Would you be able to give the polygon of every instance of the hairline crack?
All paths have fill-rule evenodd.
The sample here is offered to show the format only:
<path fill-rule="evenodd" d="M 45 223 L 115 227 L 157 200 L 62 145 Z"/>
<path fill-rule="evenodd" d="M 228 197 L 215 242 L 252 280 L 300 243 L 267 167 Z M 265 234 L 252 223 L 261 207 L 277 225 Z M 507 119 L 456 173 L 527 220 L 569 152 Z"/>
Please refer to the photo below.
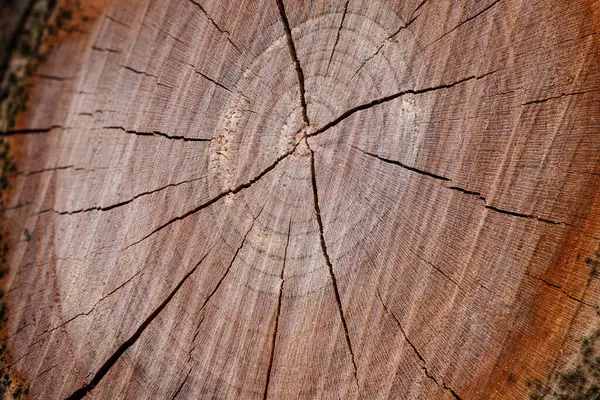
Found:
<path fill-rule="evenodd" d="M 134 333 L 118 347 L 116 351 L 107 359 L 97 371 L 89 382 L 73 392 L 73 393 L 65 399 L 69 400 L 74 400 L 81 399 L 94 389 L 97 385 L 118 361 L 125 352 L 136 343 L 139 338 L 147 328 L 170 302 L 188 280 L 195 272 L 210 252 L 210 249 L 195 266 L 190 270 L 184 276 L 170 293 L 159 305 L 142 323 Z"/>
<path fill-rule="evenodd" d="M 279 320 L 281 310 L 281 306 L 283 293 L 283 286 L 285 282 L 284 274 L 285 270 L 288 249 L 290 238 L 292 220 L 291 216 L 288 226 L 288 230 L 286 244 L 284 249 L 284 253 L 282 266 L 280 276 L 280 281 L 278 299 L 277 310 L 276 308 L 275 324 L 271 347 L 269 363 L 263 398 L 265 400 L 268 398 L 268 393 L 274 359 L 276 342 L 278 330 Z"/>

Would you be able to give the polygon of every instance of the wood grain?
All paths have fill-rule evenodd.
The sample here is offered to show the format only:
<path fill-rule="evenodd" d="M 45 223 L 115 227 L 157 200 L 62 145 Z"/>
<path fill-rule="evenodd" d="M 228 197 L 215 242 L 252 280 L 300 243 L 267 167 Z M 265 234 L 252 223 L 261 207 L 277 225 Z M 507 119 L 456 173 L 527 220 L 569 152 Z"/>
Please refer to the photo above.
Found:
<path fill-rule="evenodd" d="M 3 335 L 12 359 L 8 370 L 26 379 L 31 399 L 237 398 L 242 399 L 461 399 L 596 398 L 600 381 L 591 356 L 599 355 L 600 194 L 600 1 L 518 0 L 295 1 L 125 0 L 57 4 L 71 13 L 58 38 L 29 79 L 27 108 L 1 134 L 10 143 L 15 163 L 3 216 L 8 245 L 5 287 L 9 318 Z"/>

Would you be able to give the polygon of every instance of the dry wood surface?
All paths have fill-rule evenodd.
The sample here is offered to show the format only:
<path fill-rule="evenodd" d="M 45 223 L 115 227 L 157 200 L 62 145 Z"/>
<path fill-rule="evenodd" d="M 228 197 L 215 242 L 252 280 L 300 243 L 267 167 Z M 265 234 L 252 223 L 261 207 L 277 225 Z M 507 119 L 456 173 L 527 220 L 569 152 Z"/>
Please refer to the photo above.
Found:
<path fill-rule="evenodd" d="M 598 399 L 600 389 L 600 0 L 96 0 L 33 0 L 29 6 L 0 6 L 0 21 L 10 21 L 9 11 L 21 19 L 1 27 L 12 39 L 0 39 L 3 96 L 0 100 L 4 190 L 2 297 L 2 389 L 7 398 L 80 399 Z M 34 45 L 20 44 L 34 37 Z"/>

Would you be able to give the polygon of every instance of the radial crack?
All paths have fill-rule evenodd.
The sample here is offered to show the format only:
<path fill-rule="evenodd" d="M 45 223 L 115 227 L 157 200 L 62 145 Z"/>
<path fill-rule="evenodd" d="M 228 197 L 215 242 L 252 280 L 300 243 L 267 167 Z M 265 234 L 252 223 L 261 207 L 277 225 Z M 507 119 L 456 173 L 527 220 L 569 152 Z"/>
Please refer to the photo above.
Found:
<path fill-rule="evenodd" d="M 571 299 L 581 304 L 585 305 L 589 307 L 595 308 L 593 305 L 588 303 L 582 299 L 572 295 L 565 290 L 560 286 L 552 283 L 542 278 L 532 274 L 528 272 L 525 272 L 525 275 L 535 279 L 543 283 L 548 286 L 559 290 L 562 294 Z"/>
<path fill-rule="evenodd" d="M 284 253 L 282 266 L 280 276 L 280 281 L 278 298 L 278 302 L 275 319 L 275 324 L 273 336 L 271 345 L 271 349 L 268 369 L 263 398 L 265 400 L 268 398 L 268 393 L 275 351 L 276 341 L 278 331 L 279 319 L 281 310 L 281 306 L 283 289 L 283 284 L 285 283 L 284 274 L 287 256 L 287 252 L 289 244 L 291 229 L 292 218 L 291 217 L 288 226 L 288 230 L 286 244 L 284 249 Z"/>
<path fill-rule="evenodd" d="M 251 224 L 244 236 L 239 247 L 236 250 L 226 270 L 219 280 L 214 288 L 204 301 L 199 311 L 203 311 L 205 307 L 214 295 L 218 290 L 225 279 L 228 275 L 239 253 L 242 249 L 245 243 L 248 236 L 253 228 L 256 221 L 259 217 L 264 209 L 264 204 L 257 216 L 253 219 Z"/>
<path fill-rule="evenodd" d="M 412 14 L 413 15 L 424 6 L 424 4 L 429 0 L 422 0 L 420 4 L 416 7 Z M 416 20 L 416 17 L 415 18 Z"/>
<path fill-rule="evenodd" d="M 122 66 L 122 67 L 137 74 L 139 74 L 143 75 L 157 79 L 159 79 L 158 76 L 148 73 L 144 71 L 137 70 L 129 66 L 123 65 Z"/>
<path fill-rule="evenodd" d="M 487 205 L 483 206 L 487 209 L 500 213 L 520 218 L 530 219 L 549 224 L 556 225 L 565 225 L 573 227 L 573 225 L 565 222 L 560 221 L 556 221 L 544 218 L 531 214 L 520 213 L 518 212 L 501 209 L 497 207 L 485 204 Z M 483 202 L 486 202 L 485 198 Z"/>
<path fill-rule="evenodd" d="M 218 31 L 222 34 L 224 34 L 229 43 L 240 53 L 242 53 L 239 47 L 231 40 L 230 36 L 230 32 L 221 28 L 207 12 L 201 4 L 196 1 L 192 0 L 189 1 L 196 6 L 206 17 Z"/>
<path fill-rule="evenodd" d="M 192 370 L 191 366 L 188 370 L 184 379 L 177 389 L 174 394 L 171 398 L 171 400 L 174 400 L 179 394 L 187 381 Z"/>
<path fill-rule="evenodd" d="M 122 52 L 120 51 L 115 49 L 107 48 L 101 48 L 95 45 L 94 44 L 91 48 L 96 51 L 103 52 L 117 53 L 117 54 Z"/>
<path fill-rule="evenodd" d="M 349 3 L 350 0 L 347 0 L 344 7 L 343 13 L 339 27 L 337 31 L 336 38 L 329 58 L 325 74 L 326 76 L 328 72 L 334 55 L 335 50 L 339 41 L 340 36 L 346 16 Z"/>
<path fill-rule="evenodd" d="M 53 125 L 46 128 L 37 128 L 21 129 L 11 130 L 0 132 L 0 137 L 4 137 L 17 135 L 36 134 L 48 133 L 49 132 L 56 129 L 62 129 L 64 130 L 69 129 L 59 125 Z"/>
<path fill-rule="evenodd" d="M 237 256 L 243 247 L 248 236 L 253 227 L 255 222 L 261 214 L 265 206 L 263 206 L 255 218 L 254 217 L 250 226 L 243 238 L 240 245 L 236 250 L 232 259 L 228 267 L 225 272 L 221 277 L 214 288 L 204 301 L 198 311 L 198 313 L 202 312 L 215 293 L 216 293 L 225 279 L 228 275 Z M 176 398 L 184 386 L 192 370 L 192 367 L 190 367 L 184 379 L 172 398 L 172 400 Z M 200 327 L 204 319 L 203 315 L 196 327 L 195 333 L 192 339 L 192 344 L 194 343 L 200 331 Z M 194 344 L 189 351 L 187 363 L 190 363 L 193 358 L 192 354 L 195 348 Z"/>
<path fill-rule="evenodd" d="M 480 193 L 480 192 L 468 190 L 461 187 L 455 186 L 445 186 L 449 189 L 453 190 L 469 195 L 475 196 L 484 201 L 487 199 Z"/>
<path fill-rule="evenodd" d="M 327 249 L 324 237 L 324 230 L 319 203 L 316 178 L 315 161 L 315 156 L 314 152 L 310 147 L 306 138 L 305 142 L 310 152 L 310 161 L 311 175 L 313 194 L 313 199 L 315 212 L 319 230 L 319 238 L 321 250 L 329 271 L 333 286 L 339 313 L 342 324 L 344 329 L 347 345 L 350 353 L 353 366 L 354 377 L 357 387 L 360 388 L 357 373 L 357 367 L 347 324 L 343 310 L 343 307 L 337 281 Z"/>
<path fill-rule="evenodd" d="M 124 127 L 118 126 L 104 126 L 103 129 L 120 130 L 126 133 L 141 136 L 158 136 L 166 138 L 172 140 L 177 140 L 193 142 L 209 142 L 213 139 L 201 138 L 193 138 L 182 136 L 169 135 L 165 133 L 158 131 L 153 131 L 149 132 L 132 130 L 125 129 Z"/>
<path fill-rule="evenodd" d="M 425 360 L 418 350 L 409 339 L 402 325 L 394 313 L 389 310 L 384 301 L 378 289 L 376 294 L 380 301 L 384 309 L 385 313 L 391 316 L 395 322 L 399 329 L 404 339 L 409 345 L 412 349 L 414 353 L 419 359 L 423 364 L 426 364 Z M 432 379 L 437 382 L 435 378 L 431 376 Z M 429 373 L 426 374 L 430 377 Z"/>
<path fill-rule="evenodd" d="M 383 157 L 363 150 L 355 146 L 350 146 L 353 148 L 361 152 L 366 155 L 376 158 L 383 162 L 399 166 L 407 170 L 442 181 L 451 181 L 450 179 L 433 173 L 418 169 L 414 167 L 409 166 L 401 162 Z"/>
<path fill-rule="evenodd" d="M 142 323 L 138 328 L 126 341 L 122 343 L 116 351 L 109 357 L 95 374 L 89 382 L 73 392 L 66 400 L 82 399 L 98 384 L 128 349 L 135 344 L 141 335 L 160 313 L 170 302 L 180 289 L 190 277 L 198 268 L 202 262 L 208 255 L 208 252 L 191 270 L 187 272 L 167 297 Z"/>
<path fill-rule="evenodd" d="M 66 165 L 64 166 L 52 167 L 48 168 L 44 168 L 42 169 L 25 172 L 18 172 L 13 175 L 15 176 L 21 176 L 30 177 L 30 176 L 43 173 L 53 171 L 72 169 L 76 169 L 74 165 Z"/>
<path fill-rule="evenodd" d="M 310 125 L 307 109 L 307 105 L 305 97 L 305 89 L 304 74 L 299 61 L 293 39 L 289 22 L 284 8 L 283 0 L 276 0 L 287 39 L 288 47 L 293 62 L 294 62 L 298 80 L 303 119 L 307 126 Z"/>
<path fill-rule="evenodd" d="M 139 198 L 152 194 L 156 193 L 171 187 L 176 187 L 184 184 L 193 182 L 201 180 L 206 178 L 205 176 L 197 178 L 186 180 L 179 182 L 171 184 L 166 185 L 157 189 L 140 193 L 136 195 L 129 199 L 107 206 L 100 207 L 100 206 L 91 207 L 72 211 L 53 211 L 59 215 L 70 215 L 89 212 L 94 211 L 109 211 L 116 208 L 129 204 Z"/>
<path fill-rule="evenodd" d="M 478 192 L 468 190 L 455 186 L 448 186 L 444 185 L 445 188 L 457 191 L 469 195 L 477 196 L 484 203 L 483 207 L 492 211 L 520 218 L 530 219 L 549 224 L 556 225 L 563 225 L 571 227 L 576 227 L 569 223 L 561 221 L 556 221 L 541 217 L 535 215 L 506 210 L 490 205 L 485 196 Z M 383 162 L 399 166 L 407 170 L 417 173 L 421 175 L 430 177 L 442 182 L 452 182 L 452 180 L 446 177 L 418 169 L 407 165 L 395 160 L 388 159 L 361 149 L 355 146 L 350 146 L 353 148 L 361 152 L 366 155 L 373 157 Z"/>
<path fill-rule="evenodd" d="M 47 80 L 60 81 L 70 81 L 74 79 L 71 77 L 65 77 L 47 74 L 37 74 L 36 77 Z"/>
<path fill-rule="evenodd" d="M 354 78 L 362 69 L 368 62 L 377 56 L 385 45 L 390 39 L 390 37 L 388 37 L 376 50 L 372 55 L 365 59 L 352 75 L 348 81 L 352 81 Z"/>
<path fill-rule="evenodd" d="M 409 89 L 398 92 L 354 107 L 348 110 L 333 120 L 316 130 L 307 134 L 307 137 L 315 136 L 324 132 L 334 127 L 347 118 L 360 111 L 365 110 L 396 99 L 409 94 L 421 94 L 443 89 L 448 89 L 458 85 L 469 81 L 481 79 L 498 71 L 497 69 L 479 76 L 470 76 L 454 82 L 452 83 L 440 85 L 419 89 Z"/>
<path fill-rule="evenodd" d="M 230 194 L 236 194 L 245 189 L 250 187 L 271 171 L 283 160 L 292 154 L 297 147 L 299 142 L 297 142 L 292 148 L 281 155 L 270 165 L 249 181 L 232 189 L 225 190 L 209 200 L 181 215 L 173 218 L 156 228 L 148 234 L 135 242 L 125 247 L 123 251 L 139 243 L 152 236 L 159 231 L 178 221 L 182 220 L 192 215 L 197 213 L 215 203 Z"/>
<path fill-rule="evenodd" d="M 498 4 L 501 0 L 496 0 L 475 14 L 470 17 L 469 17 L 461 22 L 449 31 L 443 34 L 438 38 L 426 46 L 425 49 L 429 48 L 429 47 L 454 31 L 459 28 L 466 23 L 478 17 Z"/>
<path fill-rule="evenodd" d="M 441 386 L 437 378 L 432 374 L 428 371 L 427 364 L 424 358 L 413 343 L 409 339 L 402 325 L 395 315 L 392 311 L 388 309 L 378 289 L 377 288 L 376 294 L 384 310 L 385 314 L 390 315 L 395 322 L 405 341 L 411 348 L 413 352 L 421 362 L 421 367 L 426 377 L 434 382 L 437 386 L 442 388 L 450 392 L 456 399 L 460 399 L 456 393 L 451 389 L 443 382 L 442 382 Z"/>
<path fill-rule="evenodd" d="M 451 395 L 457 400 L 462 400 L 462 398 L 450 387 L 445 383 L 443 383 L 443 388 L 450 392 Z"/>
<path fill-rule="evenodd" d="M 579 95 L 585 94 L 591 92 L 597 91 L 600 89 L 590 89 L 592 90 L 587 90 L 575 92 L 567 93 L 563 93 L 559 95 L 545 98 L 532 100 L 525 102 L 521 104 L 522 106 L 540 103 L 542 103 L 553 100 L 560 99 L 564 97 L 574 96 Z"/>
<path fill-rule="evenodd" d="M 424 257 L 417 253 L 418 258 L 420 259 L 432 267 L 432 268 L 443 276 L 457 286 L 460 286 L 459 283 L 441 269 L 431 262 L 424 258 Z"/>
<path fill-rule="evenodd" d="M 194 73 L 201 75 L 202 77 L 216 85 L 227 91 L 231 93 L 233 93 L 233 91 L 229 88 L 225 86 L 219 82 L 213 79 L 201 72 L 195 69 L 194 68 Z"/>
<path fill-rule="evenodd" d="M 401 26 L 395 31 L 386 38 L 372 55 L 363 61 L 357 70 L 353 74 L 349 80 L 350 81 L 354 78 L 367 63 L 378 55 L 383 48 L 388 42 L 393 41 L 396 36 L 403 30 L 408 29 L 416 20 L 420 15 L 420 13 L 415 16 L 415 13 L 424 5 L 427 0 L 423 0 L 415 9 L 411 15 L 411 18 L 406 22 L 402 21 L 403 25 Z"/>
<path fill-rule="evenodd" d="M 131 29 L 131 26 L 121 21 L 115 17 L 109 14 L 105 14 L 105 19 L 109 20 L 122 26 L 127 27 L 125 28 Z"/>

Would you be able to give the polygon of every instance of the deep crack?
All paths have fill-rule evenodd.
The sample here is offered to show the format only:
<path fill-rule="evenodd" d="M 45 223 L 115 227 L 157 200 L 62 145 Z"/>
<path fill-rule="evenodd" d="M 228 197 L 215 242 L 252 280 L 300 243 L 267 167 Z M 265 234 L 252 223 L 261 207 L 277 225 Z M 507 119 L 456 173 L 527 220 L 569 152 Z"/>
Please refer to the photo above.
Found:
<path fill-rule="evenodd" d="M 300 64 L 295 45 L 293 39 L 289 22 L 284 8 L 283 0 L 276 0 L 285 32 L 289 50 L 292 60 L 294 63 L 299 85 L 300 99 L 302 111 L 302 115 L 305 123 L 308 127 L 310 124 L 307 109 L 307 105 L 305 97 L 305 89 L 304 74 Z"/>
<path fill-rule="evenodd" d="M 529 219 L 553 225 L 563 225 L 571 227 L 576 227 L 569 223 L 561 221 L 556 221 L 530 214 L 507 210 L 488 204 L 488 201 L 485 196 L 480 193 L 455 186 L 444 186 L 445 188 L 457 191 L 469 195 L 477 196 L 484 203 L 483 208 L 503 214 L 521 218 Z M 350 146 L 353 148 L 368 156 L 375 158 L 383 162 L 399 166 L 405 169 L 437 180 L 443 182 L 451 182 L 453 181 L 449 178 L 412 167 L 398 161 L 389 159 L 366 151 L 354 146 Z"/>
<path fill-rule="evenodd" d="M 209 142 L 213 139 L 201 138 L 192 138 L 184 136 L 178 135 L 170 135 L 156 130 L 152 131 L 142 131 L 130 130 L 120 126 L 104 126 L 103 129 L 120 130 L 126 133 L 141 136 L 157 136 L 166 138 L 172 140 L 180 140 L 186 142 Z"/>
<path fill-rule="evenodd" d="M 421 94 L 438 90 L 451 88 L 455 86 L 469 81 L 482 79 L 498 71 L 498 69 L 478 76 L 470 76 L 454 82 L 453 83 L 445 84 L 419 89 L 409 89 L 398 92 L 394 94 L 382 97 L 354 107 L 341 114 L 340 116 L 312 132 L 306 134 L 307 137 L 316 136 L 334 127 L 349 117 L 358 112 L 364 110 L 383 104 L 409 94 Z"/>
<path fill-rule="evenodd" d="M 344 329 L 347 345 L 350 353 L 353 366 L 354 377 L 357 387 L 360 388 L 357 373 L 357 367 L 355 357 L 350 338 L 348 326 L 344 314 L 343 307 L 337 281 L 327 249 L 324 237 L 324 231 L 318 197 L 318 192 L 316 179 L 315 160 L 315 156 L 314 151 L 310 148 L 307 137 L 304 139 L 310 153 L 310 159 L 311 177 L 313 192 L 313 199 L 315 212 L 319 230 L 319 240 L 323 256 L 327 265 L 332 283 L 340 317 Z"/>

